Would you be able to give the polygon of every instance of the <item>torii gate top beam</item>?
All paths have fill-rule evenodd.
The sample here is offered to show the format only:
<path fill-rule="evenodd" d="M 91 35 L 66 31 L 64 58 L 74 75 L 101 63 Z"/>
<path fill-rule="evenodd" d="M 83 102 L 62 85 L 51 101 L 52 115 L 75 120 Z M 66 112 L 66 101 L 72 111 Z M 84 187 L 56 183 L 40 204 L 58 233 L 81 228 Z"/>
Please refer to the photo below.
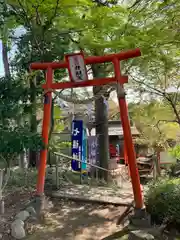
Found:
<path fill-rule="evenodd" d="M 136 57 L 141 56 L 141 52 L 139 48 L 135 49 L 122 52 L 116 54 L 112 54 L 101 56 L 92 56 L 85 58 L 85 63 L 86 65 L 91 64 L 95 64 L 109 62 L 113 62 L 113 61 L 115 58 L 119 60 L 120 61 Z M 56 62 L 36 63 L 32 63 L 30 66 L 31 69 L 36 70 L 45 70 L 49 68 L 55 69 L 64 68 L 68 68 L 68 63 L 64 61 L 60 62 Z"/>
<path fill-rule="evenodd" d="M 47 80 L 46 84 L 43 84 L 42 87 L 44 89 L 62 89 L 73 88 L 82 87 L 97 86 L 104 85 L 112 83 L 117 83 L 117 76 L 113 77 L 110 77 L 93 79 L 93 81 L 91 80 L 87 80 L 80 82 L 71 82 L 73 81 L 64 82 L 54 83 L 48 79 Z M 114 54 L 112 54 L 101 56 L 94 56 L 88 57 L 84 59 L 86 65 L 91 64 L 96 64 L 100 63 L 111 62 L 114 64 L 115 69 L 115 76 L 116 74 L 116 67 L 118 72 L 119 68 L 118 66 L 118 61 L 126 60 L 127 59 L 136 57 L 141 56 L 141 52 L 139 48 L 136 49 L 127 51 Z M 30 68 L 34 70 L 43 70 L 52 69 L 50 70 L 57 69 L 68 68 L 68 63 L 67 61 L 63 61 L 61 62 L 31 63 Z M 121 76 L 120 79 L 121 84 L 127 83 L 128 81 L 128 77 L 126 76 Z"/>

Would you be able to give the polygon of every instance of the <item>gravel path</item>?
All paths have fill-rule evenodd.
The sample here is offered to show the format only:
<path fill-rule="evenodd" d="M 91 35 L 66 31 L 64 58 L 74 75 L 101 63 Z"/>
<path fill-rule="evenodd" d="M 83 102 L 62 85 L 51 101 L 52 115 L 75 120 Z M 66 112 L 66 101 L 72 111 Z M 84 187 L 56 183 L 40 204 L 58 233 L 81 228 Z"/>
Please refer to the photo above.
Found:
<path fill-rule="evenodd" d="M 30 240 L 96 240 L 100 240 L 107 236 L 112 234 L 121 229 L 122 227 L 117 227 L 116 225 L 117 219 L 124 211 L 126 207 L 120 206 L 119 207 L 111 205 L 90 204 L 86 203 L 69 201 L 70 200 L 63 200 L 53 199 L 54 208 L 50 212 L 46 214 L 46 217 L 42 223 L 32 222 L 33 223 L 28 222 L 25 227 L 27 235 L 25 239 Z M 28 200 L 33 197 L 34 193 L 24 189 L 11 193 L 5 198 L 5 214 L 1 216 L 0 223 L 0 239 L 7 240 L 14 240 L 10 233 L 10 226 L 13 219 L 16 214 L 24 207 Z"/>
<path fill-rule="evenodd" d="M 116 224 L 117 219 L 122 213 L 125 209 L 125 207 L 106 206 L 98 205 L 87 204 L 63 201 L 58 201 L 54 201 L 55 206 L 50 213 L 48 213 L 45 220 L 43 224 L 36 225 L 32 230 L 31 235 L 26 238 L 28 240 L 40 240 L 38 239 L 47 240 L 99 240 L 121 229 L 121 227 L 117 227 Z"/>

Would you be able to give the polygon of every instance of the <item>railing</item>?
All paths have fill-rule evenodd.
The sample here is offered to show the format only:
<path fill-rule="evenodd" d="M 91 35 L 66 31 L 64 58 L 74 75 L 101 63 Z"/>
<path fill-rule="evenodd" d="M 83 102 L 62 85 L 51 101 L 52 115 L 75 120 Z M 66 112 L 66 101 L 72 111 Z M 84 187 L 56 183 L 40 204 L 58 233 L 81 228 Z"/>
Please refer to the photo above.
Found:
<path fill-rule="evenodd" d="M 124 182 L 127 182 L 128 177 L 128 172 L 125 166 L 124 171 L 116 173 L 116 169 L 112 170 L 107 169 L 99 166 L 95 164 L 88 162 L 88 158 L 86 164 L 92 168 L 92 171 L 90 171 L 90 174 L 82 172 L 76 172 L 72 170 L 71 169 L 71 161 L 74 160 L 79 161 L 77 162 L 84 163 L 81 160 L 65 154 L 57 152 L 53 152 L 53 156 L 54 154 L 56 158 L 56 167 L 55 165 L 56 173 L 56 188 L 59 188 L 64 182 L 72 183 L 75 181 L 78 183 L 83 184 L 85 183 L 89 185 L 91 185 L 96 184 L 122 187 Z M 99 171 L 103 172 L 107 172 L 105 173 L 108 174 L 108 182 L 103 179 L 99 179 Z M 68 173 L 74 174 L 74 176 L 79 176 L 80 177 L 72 180 L 68 175 Z"/>

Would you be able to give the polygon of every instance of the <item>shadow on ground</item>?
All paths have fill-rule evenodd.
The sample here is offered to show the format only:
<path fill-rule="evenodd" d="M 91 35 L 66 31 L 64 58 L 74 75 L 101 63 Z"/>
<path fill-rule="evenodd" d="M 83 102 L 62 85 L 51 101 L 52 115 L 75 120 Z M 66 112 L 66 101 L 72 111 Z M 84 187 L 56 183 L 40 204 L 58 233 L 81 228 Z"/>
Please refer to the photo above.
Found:
<path fill-rule="evenodd" d="M 62 201 L 57 201 L 57 200 L 52 203 L 54 203 L 54 207 L 50 213 L 48 213 L 43 224 L 36 225 L 33 233 L 26 238 L 28 240 L 35 240 L 39 239 L 57 240 L 99 240 L 121 229 L 121 227 L 117 227 L 116 224 L 117 219 L 122 213 L 125 209 L 125 207 L 121 207 L 96 205 Z"/>

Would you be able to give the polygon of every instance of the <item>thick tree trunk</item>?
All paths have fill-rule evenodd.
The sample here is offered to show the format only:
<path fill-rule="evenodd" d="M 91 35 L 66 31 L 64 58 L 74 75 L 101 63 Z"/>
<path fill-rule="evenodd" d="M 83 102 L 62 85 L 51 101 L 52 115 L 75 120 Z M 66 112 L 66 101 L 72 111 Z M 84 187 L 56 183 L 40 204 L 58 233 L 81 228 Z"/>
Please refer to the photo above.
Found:
<path fill-rule="evenodd" d="M 107 106 L 105 102 L 104 103 L 104 98 L 103 96 L 101 97 L 95 101 L 95 112 L 96 130 L 96 134 L 98 138 L 97 143 L 98 141 L 98 148 L 97 159 L 97 163 L 99 163 L 99 166 L 104 168 L 107 169 L 108 169 L 109 161 L 109 145 L 108 126 L 108 119 Z M 104 178 L 107 182 L 108 178 L 108 172 L 103 170 L 99 172 L 100 178 Z M 100 69 L 93 67 L 93 73 L 94 77 L 99 77 L 100 75 L 101 74 L 97 71 Z M 93 91 L 95 95 L 101 88 L 102 87 L 94 87 Z"/>
<path fill-rule="evenodd" d="M 30 84 L 31 94 L 30 92 L 31 109 L 30 122 L 30 126 L 31 132 L 36 133 L 37 131 L 37 126 L 36 109 L 36 88 L 35 84 L 33 80 L 31 80 Z M 29 167 L 36 167 L 38 154 L 37 153 L 36 151 L 30 150 L 29 153 Z"/>

